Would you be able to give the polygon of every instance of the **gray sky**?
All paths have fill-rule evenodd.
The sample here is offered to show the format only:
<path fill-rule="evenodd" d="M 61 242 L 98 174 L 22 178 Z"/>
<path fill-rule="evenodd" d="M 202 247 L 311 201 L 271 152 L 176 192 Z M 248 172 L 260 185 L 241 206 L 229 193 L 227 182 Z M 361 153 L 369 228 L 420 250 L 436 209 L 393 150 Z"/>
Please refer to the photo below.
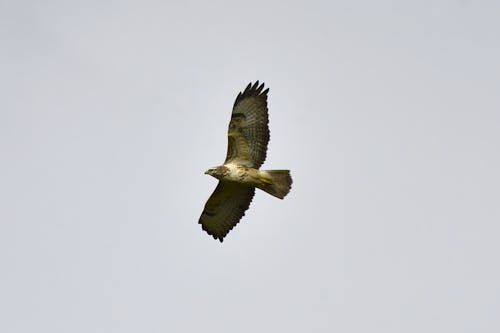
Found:
<path fill-rule="evenodd" d="M 0 1 L 0 152 L 0 332 L 6 332 L 500 332 L 500 268 L 498 263 L 500 225 L 500 4 L 496 1 L 442 1 L 286 1 L 138 1 Z M 270 87 L 269 101 L 271 138 L 265 169 L 290 168 L 295 182 L 291 192 L 283 202 L 259 191 L 244 219 L 221 244 L 203 232 L 197 222 L 206 200 L 217 184 L 202 171 L 223 161 L 226 153 L 226 131 L 235 96 L 249 82 L 259 79 Z"/>

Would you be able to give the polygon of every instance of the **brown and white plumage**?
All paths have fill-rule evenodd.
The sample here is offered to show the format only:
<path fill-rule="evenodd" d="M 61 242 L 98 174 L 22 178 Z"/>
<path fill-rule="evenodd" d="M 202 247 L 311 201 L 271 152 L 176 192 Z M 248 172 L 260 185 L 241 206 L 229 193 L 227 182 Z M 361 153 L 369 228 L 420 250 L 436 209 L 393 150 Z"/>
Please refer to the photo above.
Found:
<path fill-rule="evenodd" d="M 257 169 L 262 165 L 266 157 L 267 147 L 270 137 L 268 125 L 268 119 L 267 96 L 269 89 L 263 90 L 264 84 L 259 85 L 258 80 L 253 86 L 249 84 L 244 91 L 239 93 L 235 101 L 232 112 L 228 132 L 228 149 L 226 159 L 224 164 L 233 162 Z"/>
<path fill-rule="evenodd" d="M 222 242 L 227 233 L 238 223 L 248 209 L 254 195 L 255 187 L 259 188 L 279 198 L 283 199 L 290 190 L 292 181 L 288 170 L 275 170 L 263 171 L 258 169 L 266 158 L 267 147 L 269 139 L 267 96 L 269 89 L 264 89 L 264 84 L 259 85 L 258 81 L 254 84 L 249 84 L 244 91 L 239 93 L 234 104 L 228 131 L 228 146 L 226 158 L 224 165 L 209 169 L 205 172 L 220 180 L 217 187 L 206 203 L 199 222 L 207 233 Z"/>
<path fill-rule="evenodd" d="M 255 187 L 243 186 L 234 182 L 227 182 L 220 180 L 215 190 L 206 203 L 200 219 L 202 227 L 206 232 L 222 242 L 223 239 L 227 234 L 239 221 L 245 214 L 245 212 L 249 207 L 255 192 Z"/>

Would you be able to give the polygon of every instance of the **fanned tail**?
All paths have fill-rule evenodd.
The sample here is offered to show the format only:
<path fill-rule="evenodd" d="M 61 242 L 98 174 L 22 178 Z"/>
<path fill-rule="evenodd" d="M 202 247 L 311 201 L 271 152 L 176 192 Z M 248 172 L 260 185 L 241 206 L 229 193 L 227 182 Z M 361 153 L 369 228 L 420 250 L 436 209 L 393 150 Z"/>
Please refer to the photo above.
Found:
<path fill-rule="evenodd" d="M 292 183 L 292 179 L 289 170 L 264 170 L 263 173 L 270 178 L 270 181 L 266 181 L 261 185 L 257 187 L 272 195 L 278 198 L 283 199 L 289 192 L 291 188 Z"/>

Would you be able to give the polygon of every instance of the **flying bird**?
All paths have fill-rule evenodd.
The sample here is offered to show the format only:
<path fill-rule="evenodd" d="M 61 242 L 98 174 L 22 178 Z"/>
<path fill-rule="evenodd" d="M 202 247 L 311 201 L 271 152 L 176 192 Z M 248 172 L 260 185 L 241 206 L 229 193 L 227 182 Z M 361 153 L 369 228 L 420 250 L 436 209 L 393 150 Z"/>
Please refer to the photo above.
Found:
<path fill-rule="evenodd" d="M 264 82 L 260 86 L 258 81 L 253 84 L 248 84 L 244 91 L 239 93 L 234 104 L 228 130 L 228 144 L 226 158 L 223 165 L 208 169 L 205 173 L 214 177 L 219 180 L 217 187 L 206 203 L 199 220 L 203 230 L 221 242 L 228 233 L 243 217 L 253 198 L 256 187 L 278 198 L 282 199 L 290 192 L 292 181 L 289 170 L 258 170 L 265 160 L 269 138 L 267 96 L 269 88 L 264 90 Z"/>

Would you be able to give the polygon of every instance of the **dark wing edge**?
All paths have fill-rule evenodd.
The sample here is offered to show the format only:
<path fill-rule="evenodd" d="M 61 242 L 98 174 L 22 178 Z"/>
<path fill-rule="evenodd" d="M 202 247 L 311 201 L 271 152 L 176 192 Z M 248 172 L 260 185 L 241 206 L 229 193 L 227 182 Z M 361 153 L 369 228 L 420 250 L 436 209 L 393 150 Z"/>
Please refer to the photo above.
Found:
<path fill-rule="evenodd" d="M 252 85 L 251 81 L 247 86 L 242 93 L 240 91 L 236 98 L 235 102 L 233 106 L 233 109 L 245 98 L 253 96 L 254 97 L 263 97 L 267 103 L 267 95 L 269 91 L 269 88 L 263 90 L 265 83 L 261 83 L 259 87 L 259 82 L 258 80 Z"/>
<path fill-rule="evenodd" d="M 247 166 L 258 168 L 262 165 L 266 158 L 267 152 L 267 146 L 270 139 L 268 110 L 267 105 L 267 100 L 269 88 L 264 90 L 264 83 L 260 84 L 258 80 L 253 85 L 250 82 L 242 93 L 241 91 L 237 96 L 233 108 L 228 133 L 228 146 L 225 164 L 234 159 L 246 159 L 250 162 Z"/>
<path fill-rule="evenodd" d="M 215 239 L 217 239 L 222 243 L 224 238 L 239 222 L 249 207 L 255 193 L 255 188 L 235 183 L 231 183 L 220 181 L 216 188 L 205 204 L 204 209 L 200 217 L 199 222 L 204 230 Z"/>

